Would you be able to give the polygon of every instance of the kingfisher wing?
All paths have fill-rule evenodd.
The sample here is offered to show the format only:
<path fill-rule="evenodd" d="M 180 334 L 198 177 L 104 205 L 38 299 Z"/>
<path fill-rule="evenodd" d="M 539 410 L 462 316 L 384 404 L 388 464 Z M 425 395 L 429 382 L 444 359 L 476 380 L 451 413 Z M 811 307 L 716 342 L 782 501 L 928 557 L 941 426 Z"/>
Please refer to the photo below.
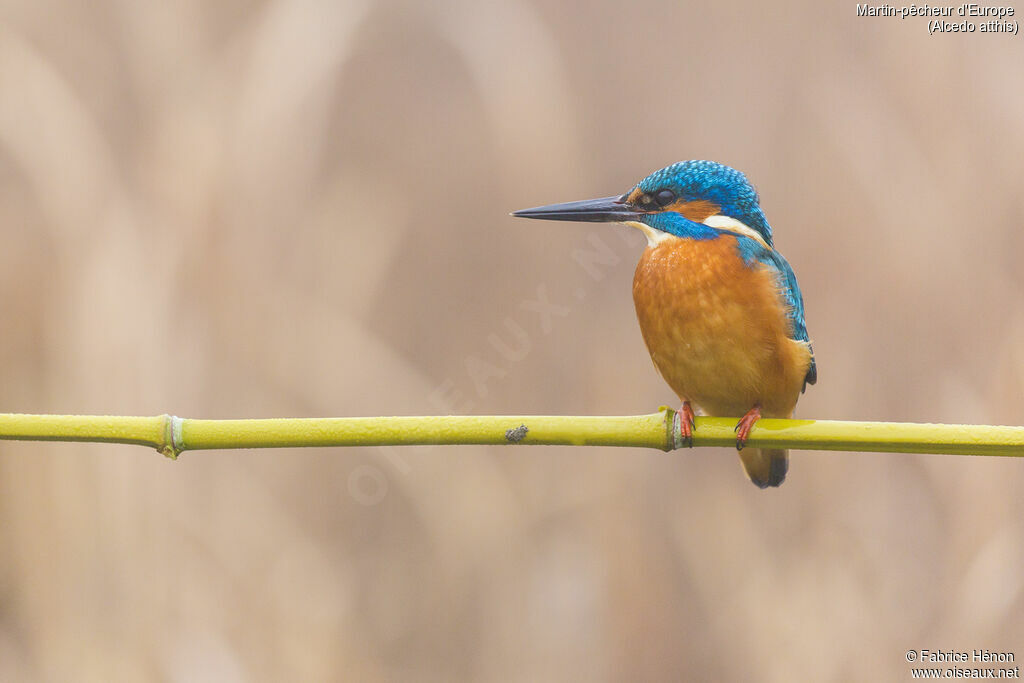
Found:
<path fill-rule="evenodd" d="M 816 363 L 806 327 L 802 294 L 793 269 L 782 255 L 776 250 L 769 248 L 745 236 L 740 236 L 737 241 L 742 256 L 747 262 L 756 261 L 775 271 L 779 284 L 780 293 L 786 305 L 791 328 L 790 333 L 791 338 L 800 341 L 807 342 L 811 355 L 811 361 L 805 379 L 804 389 L 807 384 L 815 384 L 817 379 Z"/>
<path fill-rule="evenodd" d="M 778 272 L 780 285 L 780 292 L 787 306 L 789 319 L 791 324 L 791 338 L 808 343 L 808 348 L 811 353 L 811 361 L 805 379 L 805 389 L 807 384 L 816 384 L 817 374 L 816 364 L 805 321 L 803 297 L 793 269 L 779 252 L 773 249 L 767 251 L 768 259 L 764 263 Z"/>

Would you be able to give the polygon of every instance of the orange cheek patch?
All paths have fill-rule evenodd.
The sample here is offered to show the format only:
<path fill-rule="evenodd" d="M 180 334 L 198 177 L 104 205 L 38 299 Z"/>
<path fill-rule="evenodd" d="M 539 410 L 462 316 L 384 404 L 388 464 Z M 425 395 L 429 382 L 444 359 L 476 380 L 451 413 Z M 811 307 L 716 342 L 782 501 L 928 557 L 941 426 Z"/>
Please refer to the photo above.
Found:
<path fill-rule="evenodd" d="M 665 210 L 678 212 L 686 218 L 698 223 L 702 222 L 709 217 L 719 213 L 720 207 L 714 203 L 706 200 L 697 200 L 692 202 L 677 201 L 665 207 Z"/>

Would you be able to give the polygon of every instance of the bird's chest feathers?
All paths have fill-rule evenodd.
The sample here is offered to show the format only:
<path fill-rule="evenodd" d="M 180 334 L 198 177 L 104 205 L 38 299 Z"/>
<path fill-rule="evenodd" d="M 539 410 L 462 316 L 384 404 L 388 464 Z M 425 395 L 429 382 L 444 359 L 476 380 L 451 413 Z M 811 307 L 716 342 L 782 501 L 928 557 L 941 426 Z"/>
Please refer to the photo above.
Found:
<path fill-rule="evenodd" d="M 786 313 L 778 292 L 778 283 L 772 271 L 757 264 L 746 265 L 737 251 L 735 237 L 724 235 L 717 238 L 701 240 L 676 238 L 667 239 L 647 249 L 638 264 L 634 278 L 633 293 L 638 318 L 645 341 L 657 368 L 676 393 L 713 411 L 732 407 L 721 403 L 757 400 L 765 384 L 773 381 L 780 370 L 780 346 L 789 342 Z"/>

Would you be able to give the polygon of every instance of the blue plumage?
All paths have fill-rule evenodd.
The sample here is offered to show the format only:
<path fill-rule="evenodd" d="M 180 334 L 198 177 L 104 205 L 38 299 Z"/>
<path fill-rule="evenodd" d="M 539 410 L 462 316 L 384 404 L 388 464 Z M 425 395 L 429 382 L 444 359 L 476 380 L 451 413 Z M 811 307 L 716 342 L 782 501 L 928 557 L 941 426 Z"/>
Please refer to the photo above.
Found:
<path fill-rule="evenodd" d="M 714 239 L 721 235 L 723 231 L 689 219 L 676 212 L 662 212 L 643 215 L 640 221 L 656 229 L 683 238 L 700 240 L 709 239 Z"/>

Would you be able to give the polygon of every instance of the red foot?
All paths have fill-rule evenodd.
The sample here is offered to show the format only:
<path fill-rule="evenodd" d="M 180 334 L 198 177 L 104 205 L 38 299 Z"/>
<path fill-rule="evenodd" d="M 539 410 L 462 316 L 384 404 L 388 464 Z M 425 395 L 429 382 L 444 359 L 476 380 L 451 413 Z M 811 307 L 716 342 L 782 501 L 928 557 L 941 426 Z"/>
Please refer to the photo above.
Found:
<path fill-rule="evenodd" d="M 740 420 L 734 430 L 737 434 L 736 447 L 740 452 L 745 446 L 750 433 L 755 423 L 760 419 L 761 415 L 759 406 L 755 404 Z"/>
<path fill-rule="evenodd" d="M 693 432 L 695 428 L 695 414 L 689 401 L 684 401 L 679 410 L 675 414 L 674 419 L 677 429 L 677 433 L 681 435 L 680 443 L 678 447 L 693 447 Z"/>

